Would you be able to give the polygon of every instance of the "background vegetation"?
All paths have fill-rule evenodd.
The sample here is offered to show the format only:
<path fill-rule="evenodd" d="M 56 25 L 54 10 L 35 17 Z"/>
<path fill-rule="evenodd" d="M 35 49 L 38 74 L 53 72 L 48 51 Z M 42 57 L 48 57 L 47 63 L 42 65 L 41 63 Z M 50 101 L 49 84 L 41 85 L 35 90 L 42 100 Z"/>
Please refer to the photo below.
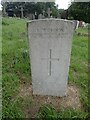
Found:
<path fill-rule="evenodd" d="M 72 19 L 87 22 L 85 23 L 90 23 L 90 16 L 89 18 L 90 12 L 90 2 L 72 2 L 68 9 L 66 10 L 62 9 L 58 9 L 58 5 L 57 5 L 53 2 L 48 2 L 44 3 L 40 2 L 35 3 L 33 2 L 6 2 L 5 5 L 3 1 L 1 2 L 3 7 L 4 5 L 5 7 L 5 9 L 8 14 L 10 11 L 14 13 L 13 14 L 12 16 L 14 16 L 14 14 L 19 17 L 21 17 L 21 8 L 23 8 L 24 12 L 24 17 L 28 16 L 26 15 L 31 13 L 35 14 L 36 11 L 38 17 L 39 14 L 43 14 L 43 10 L 45 13 L 44 12 L 45 16 L 46 18 L 47 16 L 47 12 L 48 8 L 50 8 L 52 12 L 52 14 L 51 12 L 52 17 L 58 18 L 56 17 L 61 17 L 63 19 Z M 3 9 L 4 11 L 4 8 Z"/>

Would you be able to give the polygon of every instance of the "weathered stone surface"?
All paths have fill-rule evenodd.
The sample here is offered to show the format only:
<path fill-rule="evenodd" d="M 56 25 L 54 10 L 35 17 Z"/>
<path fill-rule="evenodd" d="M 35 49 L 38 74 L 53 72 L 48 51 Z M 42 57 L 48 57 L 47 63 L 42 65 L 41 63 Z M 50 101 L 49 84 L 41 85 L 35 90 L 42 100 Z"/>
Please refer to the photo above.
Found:
<path fill-rule="evenodd" d="M 31 62 L 32 80 L 33 90 L 33 94 L 47 95 L 60 96 L 65 96 L 66 94 L 68 78 L 69 67 L 70 63 L 70 58 L 72 42 L 73 33 L 74 29 L 74 25 L 73 22 L 65 20 L 57 19 L 45 19 L 41 20 L 36 20 L 29 22 L 28 23 L 28 34 L 29 40 L 30 56 Z"/>

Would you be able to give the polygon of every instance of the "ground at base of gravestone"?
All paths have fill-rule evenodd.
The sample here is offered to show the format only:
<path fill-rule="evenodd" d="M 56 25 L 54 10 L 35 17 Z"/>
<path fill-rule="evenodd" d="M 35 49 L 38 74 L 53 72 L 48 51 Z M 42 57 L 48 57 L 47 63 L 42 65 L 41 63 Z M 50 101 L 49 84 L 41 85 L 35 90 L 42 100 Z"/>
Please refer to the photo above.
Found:
<path fill-rule="evenodd" d="M 48 105 L 52 106 L 57 110 L 55 111 L 60 112 L 60 108 L 65 108 L 63 109 L 67 108 L 78 109 L 82 109 L 82 106 L 80 100 L 79 89 L 74 85 L 68 85 L 67 94 L 67 96 L 65 97 L 47 96 L 37 95 L 33 95 L 32 86 L 31 84 L 27 84 L 24 80 L 24 82 L 22 82 L 20 86 L 20 90 L 18 94 L 15 98 L 15 99 L 19 97 L 23 98 L 22 99 L 26 98 L 30 98 L 31 100 L 31 105 L 27 106 L 25 111 L 26 115 L 26 118 L 30 118 L 35 117 L 38 112 L 39 112 L 41 106 L 42 107 L 44 105 Z"/>

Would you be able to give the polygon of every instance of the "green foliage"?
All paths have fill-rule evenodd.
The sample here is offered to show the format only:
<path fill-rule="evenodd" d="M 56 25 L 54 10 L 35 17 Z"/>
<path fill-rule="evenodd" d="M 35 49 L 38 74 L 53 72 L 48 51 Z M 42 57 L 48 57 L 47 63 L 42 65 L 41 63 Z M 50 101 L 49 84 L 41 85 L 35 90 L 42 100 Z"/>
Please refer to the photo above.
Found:
<path fill-rule="evenodd" d="M 8 25 L 10 24 L 5 21 L 2 21 L 2 25 Z"/>
<path fill-rule="evenodd" d="M 80 119 L 80 118 L 84 120 L 87 118 L 88 118 L 88 113 L 83 112 L 83 111 L 71 109 L 63 109 L 65 110 L 62 109 L 58 116 L 58 118 L 66 119 L 64 118 L 71 119 Z"/>
<path fill-rule="evenodd" d="M 62 110 L 58 113 L 52 106 L 46 105 L 44 107 L 43 105 L 40 109 L 38 115 L 37 113 L 37 118 L 39 118 L 41 120 L 49 120 L 62 119 L 66 119 L 64 118 L 71 119 L 77 119 L 82 118 L 84 120 L 87 118 L 88 118 L 88 114 L 82 111 L 71 109 L 60 109 Z"/>
<path fill-rule="evenodd" d="M 79 20 L 84 21 L 88 23 L 90 22 L 89 16 L 90 12 L 90 2 L 73 2 L 69 8 L 68 9 L 70 19 L 72 16 L 74 20 Z"/>
<path fill-rule="evenodd" d="M 18 104 L 20 100 L 17 99 L 17 97 L 15 101 L 14 99 L 15 95 L 16 97 L 19 91 L 19 82 L 20 84 L 19 79 L 15 74 L 9 73 L 4 73 L 2 86 L 3 88 L 3 96 L 1 97 L 3 97 L 2 101 L 3 99 L 2 106 L 3 104 L 2 109 L 2 117 L 5 118 L 9 118 L 7 117 L 12 118 L 21 118 L 23 116 L 24 117 L 22 110 L 20 106 L 20 104 Z"/>
<path fill-rule="evenodd" d="M 47 106 L 43 106 L 41 107 L 37 116 L 39 118 L 43 120 L 54 120 L 58 118 L 58 114 L 54 108 L 48 105 Z"/>
<path fill-rule="evenodd" d="M 88 43 L 87 45 L 88 41 L 88 37 L 78 36 L 75 34 L 74 36 L 72 48 L 71 58 L 71 62 L 69 74 L 69 83 L 70 83 L 74 82 L 78 87 L 80 90 L 80 98 L 83 105 L 86 111 L 88 111 L 89 104 L 88 103 Z M 82 31 L 81 28 L 77 30 L 78 32 L 85 33 L 87 31 L 87 32 L 89 31 L 85 29 L 87 28 L 84 28 Z"/>

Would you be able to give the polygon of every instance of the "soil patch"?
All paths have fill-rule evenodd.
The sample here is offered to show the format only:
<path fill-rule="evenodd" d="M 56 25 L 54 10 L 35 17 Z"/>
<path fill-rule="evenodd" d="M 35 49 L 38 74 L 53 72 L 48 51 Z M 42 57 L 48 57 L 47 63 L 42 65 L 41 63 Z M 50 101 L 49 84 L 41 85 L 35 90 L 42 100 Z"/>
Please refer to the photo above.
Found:
<path fill-rule="evenodd" d="M 30 118 L 35 116 L 39 110 L 39 108 L 43 105 L 50 105 L 54 107 L 57 111 L 60 111 L 60 108 L 63 108 L 61 107 L 66 108 L 81 109 L 81 104 L 79 96 L 79 89 L 74 85 L 69 85 L 67 91 L 67 96 L 63 97 L 47 96 L 37 95 L 33 95 L 32 86 L 32 85 L 25 83 L 21 85 L 21 89 L 19 94 L 17 95 L 24 98 L 27 97 L 28 97 L 32 99 L 32 104 L 29 106 L 28 107 L 25 111 L 26 111 L 26 118 Z"/>

